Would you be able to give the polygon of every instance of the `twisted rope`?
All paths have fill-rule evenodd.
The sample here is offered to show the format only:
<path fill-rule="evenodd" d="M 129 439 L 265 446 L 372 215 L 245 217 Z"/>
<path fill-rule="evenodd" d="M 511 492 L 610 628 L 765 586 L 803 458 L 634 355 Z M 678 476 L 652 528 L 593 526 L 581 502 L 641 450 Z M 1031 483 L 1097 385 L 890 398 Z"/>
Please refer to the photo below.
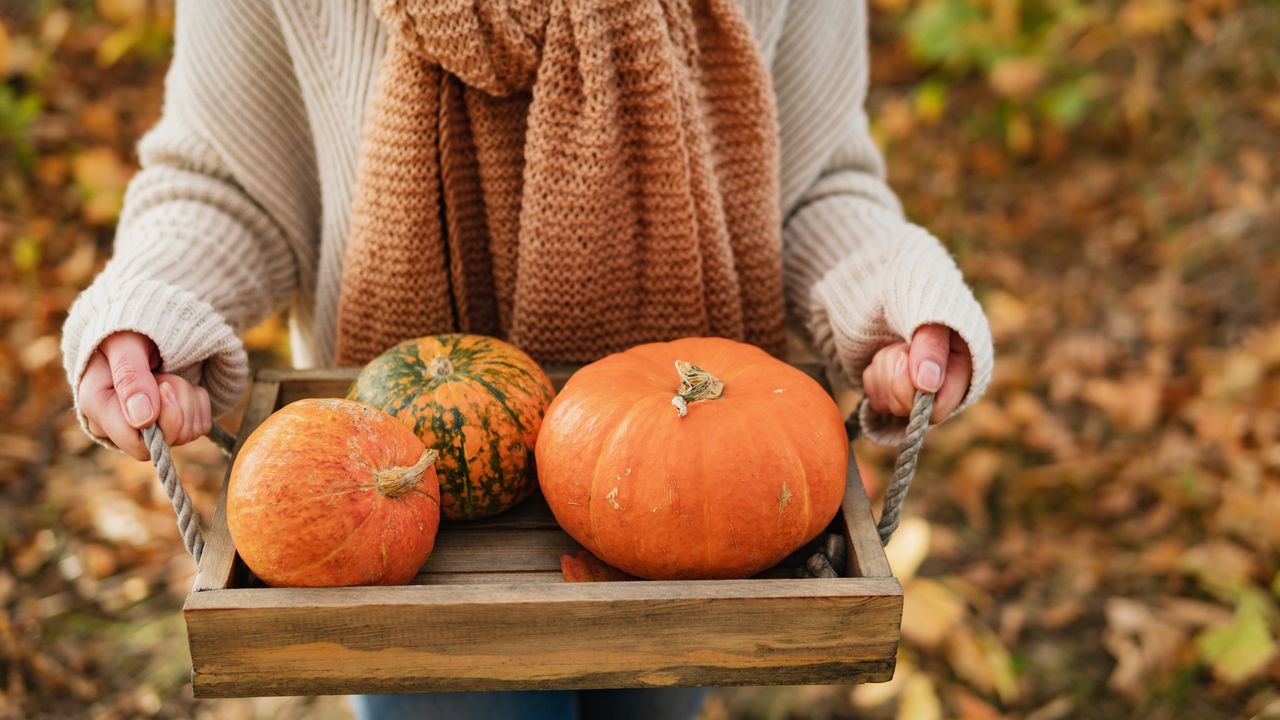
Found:
<path fill-rule="evenodd" d="M 933 410 L 934 394 L 917 392 L 909 419 L 905 438 L 895 462 L 893 474 L 886 492 L 881 519 L 876 526 L 883 545 L 887 543 L 900 524 L 902 508 L 916 471 L 918 458 Z M 859 420 L 861 406 L 845 422 L 851 441 L 861 434 Z"/>
<path fill-rule="evenodd" d="M 882 515 L 876 527 L 882 543 L 886 545 L 900 523 L 903 504 L 914 476 L 920 451 L 927 431 L 934 404 L 934 395 L 917 392 L 906 431 L 904 442 L 896 459 L 893 475 L 886 493 Z M 826 537 L 822 548 L 811 556 L 797 571 L 798 577 L 837 577 L 843 574 L 847 550 L 843 536 L 833 534 Z M 861 406 L 845 421 L 850 441 L 855 439 L 862 433 L 859 421 Z"/>
<path fill-rule="evenodd" d="M 877 527 L 882 543 L 887 544 L 891 536 L 900 524 L 902 508 L 916 470 L 918 457 L 927 431 L 934 404 L 934 394 L 917 391 L 914 403 L 906 431 L 906 436 L 895 463 L 893 475 L 886 493 L 882 515 Z"/>
<path fill-rule="evenodd" d="M 175 511 L 178 526 L 186 548 L 196 562 L 200 562 L 204 547 L 204 539 L 199 526 L 199 520 L 189 495 L 179 478 L 176 467 L 172 460 L 169 446 L 156 423 L 142 430 L 142 437 L 147 446 L 161 484 Z M 230 434 L 215 424 L 207 435 L 224 454 L 230 457 L 235 440 Z"/>

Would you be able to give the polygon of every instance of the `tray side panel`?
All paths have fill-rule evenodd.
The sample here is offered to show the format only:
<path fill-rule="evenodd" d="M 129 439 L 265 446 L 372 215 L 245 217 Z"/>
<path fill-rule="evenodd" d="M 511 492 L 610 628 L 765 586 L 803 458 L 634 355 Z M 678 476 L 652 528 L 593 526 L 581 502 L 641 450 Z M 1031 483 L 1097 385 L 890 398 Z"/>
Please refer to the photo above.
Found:
<path fill-rule="evenodd" d="M 845 521 L 843 530 L 848 549 L 846 573 L 852 577 L 888 577 L 892 575 L 885 552 L 880 540 L 867 496 L 858 471 L 855 457 L 851 448 L 850 452 L 845 494 L 840 508 Z"/>
<path fill-rule="evenodd" d="M 249 434 L 255 429 L 276 409 L 280 391 L 280 382 L 258 379 L 254 383 L 233 451 L 232 461 L 228 463 L 222 489 L 212 520 L 205 533 L 206 544 L 199 565 L 194 587 L 195 592 L 223 589 L 230 586 L 236 558 L 236 552 L 230 535 L 226 514 L 227 493 L 234 459 Z"/>
<path fill-rule="evenodd" d="M 259 374 L 259 378 L 279 382 L 281 390 L 277 408 L 298 400 L 313 397 L 344 397 L 359 371 L 354 368 L 338 368 L 336 369 L 301 370 L 288 370 L 278 369 L 264 370 Z"/>
<path fill-rule="evenodd" d="M 433 691 L 871 682 L 889 680 L 893 673 L 902 607 L 902 587 L 892 578 L 460 586 L 419 586 L 309 590 L 224 590 L 192 594 L 185 609 L 193 661 L 195 694 L 200 697 Z"/>

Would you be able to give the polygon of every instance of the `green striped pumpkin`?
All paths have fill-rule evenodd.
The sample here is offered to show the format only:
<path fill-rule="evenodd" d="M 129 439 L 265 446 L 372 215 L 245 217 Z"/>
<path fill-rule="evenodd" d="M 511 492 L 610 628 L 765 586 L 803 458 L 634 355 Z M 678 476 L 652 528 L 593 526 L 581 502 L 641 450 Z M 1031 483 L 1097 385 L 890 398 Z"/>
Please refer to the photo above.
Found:
<path fill-rule="evenodd" d="M 450 519 L 477 519 L 497 514 L 522 501 L 536 486 L 534 448 L 543 417 L 554 392 L 550 380 L 537 363 L 513 345 L 490 337 L 462 334 L 447 334 L 402 342 L 371 361 L 360 373 L 347 397 L 380 408 L 410 426 L 426 446 L 440 452 L 436 467 L 440 479 L 442 511 Z"/>

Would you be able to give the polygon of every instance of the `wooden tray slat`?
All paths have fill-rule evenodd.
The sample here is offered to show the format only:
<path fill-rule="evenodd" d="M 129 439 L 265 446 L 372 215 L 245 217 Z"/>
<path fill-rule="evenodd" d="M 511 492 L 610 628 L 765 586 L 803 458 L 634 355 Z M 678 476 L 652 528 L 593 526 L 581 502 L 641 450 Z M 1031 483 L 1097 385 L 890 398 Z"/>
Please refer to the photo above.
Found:
<path fill-rule="evenodd" d="M 437 537 L 435 546 L 422 572 L 515 572 L 524 570 L 541 571 L 560 570 L 560 555 L 578 553 L 582 548 L 559 528 L 517 531 L 500 529 L 442 532 Z"/>
<path fill-rule="evenodd" d="M 850 454 L 846 490 L 842 503 L 841 513 L 846 520 L 843 530 L 848 550 L 846 573 L 853 577 L 891 577 L 891 573 L 885 553 L 872 517 L 869 501 L 860 477 L 855 458 Z"/>
<path fill-rule="evenodd" d="M 891 677 L 901 612 L 901 587 L 894 578 L 425 586 L 370 588 L 230 590 L 193 594 L 186 603 L 196 694 L 202 696 L 718 685 L 805 682 L 883 681 Z"/>
<path fill-rule="evenodd" d="M 425 572 L 416 576 L 411 583 L 415 585 L 474 585 L 544 583 L 563 583 L 563 576 L 558 567 L 555 571 L 519 572 Z"/>

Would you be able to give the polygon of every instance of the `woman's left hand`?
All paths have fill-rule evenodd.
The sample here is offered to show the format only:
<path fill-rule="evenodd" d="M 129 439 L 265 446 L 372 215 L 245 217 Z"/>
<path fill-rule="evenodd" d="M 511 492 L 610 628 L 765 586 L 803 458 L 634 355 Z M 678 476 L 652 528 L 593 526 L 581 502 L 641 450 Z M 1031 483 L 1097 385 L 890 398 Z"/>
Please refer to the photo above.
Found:
<path fill-rule="evenodd" d="M 872 410 L 904 417 L 910 415 L 916 391 L 936 393 L 931 422 L 940 423 L 959 406 L 969 388 L 972 366 L 970 351 L 963 339 L 946 326 L 931 323 L 917 329 L 910 342 L 899 342 L 880 349 L 862 375 L 864 389 Z"/>

